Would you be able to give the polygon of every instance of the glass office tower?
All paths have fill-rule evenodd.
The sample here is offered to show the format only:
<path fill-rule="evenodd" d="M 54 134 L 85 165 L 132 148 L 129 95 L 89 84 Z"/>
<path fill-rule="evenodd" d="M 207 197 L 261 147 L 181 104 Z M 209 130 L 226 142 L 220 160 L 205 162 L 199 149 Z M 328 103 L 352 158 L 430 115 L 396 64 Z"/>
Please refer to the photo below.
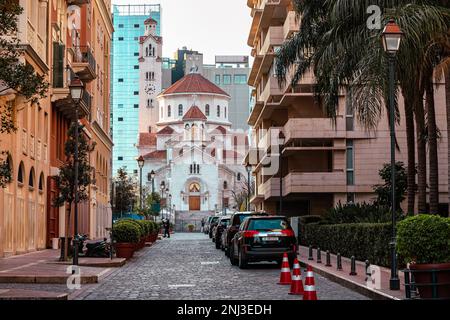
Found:
<path fill-rule="evenodd" d="M 138 153 L 135 146 L 137 142 L 138 133 L 139 95 L 139 37 L 144 35 L 144 22 L 147 18 L 151 17 L 158 22 L 157 27 L 157 34 L 161 36 L 161 8 L 159 4 L 151 5 L 113 5 L 113 19 L 114 29 L 112 50 L 111 107 L 111 125 L 114 145 L 113 150 L 113 176 L 117 175 L 117 171 L 120 167 L 124 167 L 130 176 L 138 173 L 138 168 L 136 158 Z"/>

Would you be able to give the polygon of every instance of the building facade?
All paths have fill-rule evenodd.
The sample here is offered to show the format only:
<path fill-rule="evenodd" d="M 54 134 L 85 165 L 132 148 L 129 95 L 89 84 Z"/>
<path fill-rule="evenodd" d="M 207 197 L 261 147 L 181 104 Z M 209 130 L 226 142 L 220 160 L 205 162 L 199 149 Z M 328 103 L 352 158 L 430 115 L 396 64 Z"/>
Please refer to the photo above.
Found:
<path fill-rule="evenodd" d="M 140 38 L 145 32 L 145 28 L 144 21 L 151 17 L 156 23 L 156 35 L 160 37 L 161 19 L 161 5 L 113 5 L 113 16 L 114 32 L 112 50 L 112 60 L 113 76 L 111 80 L 112 97 L 111 104 L 112 115 L 111 122 L 114 145 L 113 150 L 113 160 L 112 164 L 113 176 L 115 176 L 119 168 L 124 167 L 129 174 L 137 174 L 137 165 L 136 161 L 137 153 L 136 145 L 139 125 L 140 87 L 139 52 Z"/>
<path fill-rule="evenodd" d="M 184 230 L 187 223 L 199 222 L 204 216 L 236 206 L 232 192 L 239 193 L 245 186 L 246 171 L 242 164 L 243 157 L 245 156 L 247 139 L 245 134 L 232 132 L 228 115 L 230 96 L 221 89 L 198 73 L 193 71 L 158 95 L 159 115 L 156 132 L 141 132 L 138 145 L 139 154 L 143 156 L 145 160 L 143 175 L 147 189 L 159 193 L 161 184 L 165 186 L 162 195 L 174 214 L 171 220 L 176 222 L 177 228 Z M 153 181 L 150 175 L 151 171 L 156 173 Z"/>
<path fill-rule="evenodd" d="M 370 201 L 374 199 L 373 186 L 382 182 L 377 172 L 390 160 L 390 140 L 388 123 L 386 113 L 381 119 L 376 131 L 368 132 L 356 121 L 348 97 L 344 92 L 339 98 L 339 107 L 335 126 L 322 110 L 321 106 L 317 104 L 313 94 L 314 76 L 310 73 L 303 77 L 295 86 L 291 86 L 289 79 L 284 87 L 280 87 L 274 73 L 274 59 L 277 48 L 294 32 L 300 27 L 291 1 L 248 0 L 248 5 L 251 10 L 252 22 L 248 40 L 254 60 L 249 77 L 249 84 L 254 87 L 254 103 L 248 121 L 252 128 L 252 150 L 245 160 L 252 164 L 255 181 L 255 193 L 251 200 L 256 208 L 272 213 L 279 212 L 280 194 L 283 200 L 283 214 L 290 216 L 313 214 L 321 214 L 338 203 Z M 445 95 L 443 83 L 435 83 L 436 116 L 437 124 L 441 130 L 442 138 L 439 142 L 439 167 L 441 177 L 447 176 L 447 152 L 445 110 Z M 399 147 L 396 156 L 398 161 L 406 162 L 406 138 L 403 99 L 399 96 L 401 123 L 395 128 Z M 447 183 L 446 179 L 440 179 L 440 203 L 446 204 Z M 279 132 L 284 133 L 284 142 L 279 139 Z M 282 195 L 280 188 L 280 176 L 282 185 Z"/>

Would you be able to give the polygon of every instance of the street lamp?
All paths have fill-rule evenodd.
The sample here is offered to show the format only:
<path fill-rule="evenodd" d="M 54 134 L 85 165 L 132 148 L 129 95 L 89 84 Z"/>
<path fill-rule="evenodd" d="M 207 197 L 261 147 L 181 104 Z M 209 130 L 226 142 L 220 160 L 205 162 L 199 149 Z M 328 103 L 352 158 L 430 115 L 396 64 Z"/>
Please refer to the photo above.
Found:
<path fill-rule="evenodd" d="M 153 169 L 150 173 L 151 182 L 152 184 L 152 195 L 153 197 L 154 189 L 154 183 L 155 173 Z"/>
<path fill-rule="evenodd" d="M 144 166 L 145 161 L 142 155 L 137 159 L 137 160 L 140 171 L 140 210 L 142 210 L 143 206 L 143 198 L 142 181 L 142 170 Z"/>
<path fill-rule="evenodd" d="M 75 203 L 74 208 L 74 232 L 73 247 L 74 245 L 73 265 L 78 265 L 78 204 L 79 200 L 78 187 L 78 171 L 79 167 L 78 150 L 78 137 L 79 133 L 78 126 L 78 115 L 79 103 L 82 98 L 84 91 L 84 85 L 81 80 L 76 76 L 71 82 L 69 86 L 70 94 L 73 102 L 75 106 L 75 139 L 74 162 L 74 199 Z"/>
<path fill-rule="evenodd" d="M 171 210 L 172 210 L 171 206 L 171 202 L 172 196 L 170 193 L 168 196 L 169 202 L 169 206 L 168 206 L 169 208 L 168 217 L 170 220 L 171 214 Z"/>
<path fill-rule="evenodd" d="M 161 200 L 164 199 L 164 195 L 165 185 L 164 181 L 161 181 L 160 185 L 161 195 Z M 160 208 L 161 216 L 161 221 L 163 218 L 163 213 L 162 208 Z"/>
<path fill-rule="evenodd" d="M 222 197 L 222 215 L 225 215 L 225 200 L 224 193 L 227 188 L 227 182 L 225 181 L 223 182 Z"/>
<path fill-rule="evenodd" d="M 248 163 L 247 162 L 246 169 L 248 175 L 247 180 L 247 187 L 248 191 L 247 198 L 247 205 L 246 210 L 249 211 L 250 211 L 250 180 L 250 176 L 252 168 L 252 166 Z"/>
<path fill-rule="evenodd" d="M 279 133 L 279 140 L 278 138 L 279 144 L 279 155 L 280 179 L 279 177 L 280 182 L 280 186 L 279 203 L 279 212 L 280 216 L 282 214 L 283 194 L 283 181 L 282 177 L 283 171 L 282 163 L 283 165 L 282 156 L 282 148 L 285 142 L 285 137 L 283 132 L 281 130 Z"/>
<path fill-rule="evenodd" d="M 168 210 L 170 210 L 170 207 L 168 207 L 169 190 L 168 186 L 165 190 L 166 197 L 165 212 L 166 219 L 168 215 Z"/>
<path fill-rule="evenodd" d="M 400 46 L 401 39 L 403 34 L 398 25 L 391 19 L 384 28 L 382 35 L 382 39 L 383 47 L 388 56 L 389 62 L 389 100 L 390 122 L 391 175 L 391 184 L 392 192 L 391 196 L 392 206 L 391 210 L 392 220 L 392 238 L 390 243 L 391 249 L 391 266 L 390 289 L 393 290 L 400 290 L 400 282 L 398 276 L 396 250 L 396 201 L 395 194 L 396 184 L 395 177 L 396 173 L 395 162 L 395 112 L 394 108 L 395 70 L 395 58 Z"/>

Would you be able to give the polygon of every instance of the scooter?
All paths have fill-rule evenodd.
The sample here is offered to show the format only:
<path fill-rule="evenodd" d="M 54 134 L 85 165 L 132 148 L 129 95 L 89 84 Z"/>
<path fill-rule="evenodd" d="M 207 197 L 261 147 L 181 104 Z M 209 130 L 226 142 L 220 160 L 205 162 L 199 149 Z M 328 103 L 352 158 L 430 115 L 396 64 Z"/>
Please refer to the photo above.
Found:
<path fill-rule="evenodd" d="M 86 253 L 86 257 L 110 257 L 110 245 L 107 241 L 107 237 L 102 240 L 94 241 L 86 243 L 87 252 Z"/>

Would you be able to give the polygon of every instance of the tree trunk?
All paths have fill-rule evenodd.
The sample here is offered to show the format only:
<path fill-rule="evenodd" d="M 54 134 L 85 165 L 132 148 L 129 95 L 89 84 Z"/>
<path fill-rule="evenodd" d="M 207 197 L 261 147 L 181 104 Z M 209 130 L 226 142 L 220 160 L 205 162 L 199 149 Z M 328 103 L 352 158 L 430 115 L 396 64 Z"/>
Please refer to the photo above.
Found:
<path fill-rule="evenodd" d="M 424 109 L 423 104 L 423 100 L 419 99 L 416 103 L 415 113 L 416 119 L 417 145 L 418 165 L 417 169 L 418 177 L 418 214 L 425 214 L 427 210 L 426 209 L 426 199 L 427 175 L 426 170 L 427 166 L 426 159 L 426 151 L 425 130 Z"/>
<path fill-rule="evenodd" d="M 450 70 L 447 70 L 445 74 L 445 84 L 446 100 L 446 104 L 447 126 L 447 132 L 448 162 L 448 214 L 450 218 Z"/>
<path fill-rule="evenodd" d="M 406 134 L 407 146 L 407 215 L 414 215 L 415 205 L 416 181 L 416 174 L 415 151 L 415 130 L 414 117 L 413 104 L 412 100 L 409 95 L 403 94 L 404 98 L 405 110 Z"/>
<path fill-rule="evenodd" d="M 426 90 L 426 107 L 427 113 L 428 135 L 429 157 L 429 214 L 438 214 L 439 208 L 439 177 L 438 166 L 437 133 L 437 129 L 435 115 L 435 110 L 434 91 L 432 78 L 430 76 L 430 81 L 427 82 L 425 90 Z"/>

